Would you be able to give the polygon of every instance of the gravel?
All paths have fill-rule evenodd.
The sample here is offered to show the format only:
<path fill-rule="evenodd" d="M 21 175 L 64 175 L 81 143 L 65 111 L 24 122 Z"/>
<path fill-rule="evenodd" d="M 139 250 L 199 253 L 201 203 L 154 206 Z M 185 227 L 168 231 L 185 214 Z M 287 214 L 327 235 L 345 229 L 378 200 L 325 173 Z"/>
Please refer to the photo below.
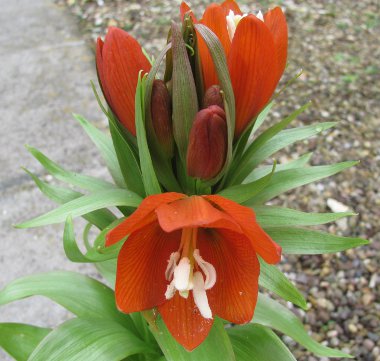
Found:
<path fill-rule="evenodd" d="M 320 137 L 290 147 L 276 158 L 283 161 L 307 152 L 313 152 L 312 164 L 316 165 L 356 159 L 360 160 L 360 164 L 338 175 L 288 193 L 277 200 L 277 204 L 311 212 L 328 212 L 335 206 L 353 210 L 360 214 L 347 220 L 317 228 L 341 235 L 362 237 L 371 240 L 371 245 L 333 255 L 309 256 L 287 256 L 282 263 L 282 269 L 299 287 L 307 298 L 310 308 L 308 312 L 294 309 L 315 339 L 327 345 L 349 351 L 360 361 L 380 361 L 380 277 L 379 273 L 380 229 L 380 198 L 378 188 L 378 181 L 380 177 L 380 49 L 378 41 L 380 34 L 380 2 L 376 0 L 302 1 L 280 0 L 276 3 L 286 10 L 290 33 L 289 64 L 282 81 L 283 85 L 303 67 L 303 73 L 299 80 L 285 90 L 280 97 L 268 123 L 276 121 L 309 100 L 313 100 L 313 106 L 294 123 L 307 125 L 319 121 L 338 121 L 337 127 Z M 171 19 L 178 19 L 178 1 L 158 0 L 120 1 L 56 0 L 62 6 L 67 6 L 78 17 L 85 36 L 93 47 L 97 36 L 104 36 L 107 25 L 120 26 L 135 36 L 149 53 L 156 55 L 165 43 L 167 31 Z M 284 338 L 299 361 L 326 360 L 311 355 L 299 347 L 290 339 Z M 240 1 L 243 11 L 264 9 L 277 4 L 270 1 L 259 1 L 256 9 L 247 7 L 252 1 Z M 198 15 L 208 1 L 194 0 L 188 1 Z"/>

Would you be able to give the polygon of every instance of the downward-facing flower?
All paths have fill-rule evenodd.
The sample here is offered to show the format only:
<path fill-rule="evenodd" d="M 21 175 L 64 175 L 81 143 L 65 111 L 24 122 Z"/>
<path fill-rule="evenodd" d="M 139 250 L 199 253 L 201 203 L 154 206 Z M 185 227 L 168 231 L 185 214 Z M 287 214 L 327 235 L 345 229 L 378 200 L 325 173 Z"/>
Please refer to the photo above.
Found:
<path fill-rule="evenodd" d="M 157 308 L 173 337 L 188 350 L 194 349 L 205 339 L 211 328 L 214 314 L 236 324 L 248 323 L 252 319 L 257 299 L 258 289 L 259 265 L 257 255 L 261 256 L 268 263 L 277 263 L 281 256 L 281 249 L 256 223 L 254 211 L 217 195 L 201 196 L 188 196 L 177 193 L 165 193 L 147 197 L 132 215 L 108 233 L 106 245 L 111 245 L 128 236 L 119 253 L 115 293 L 117 305 L 120 310 L 127 313 Z"/>
<path fill-rule="evenodd" d="M 139 72 L 148 73 L 151 67 L 138 42 L 130 35 L 121 29 L 114 27 L 109 27 L 104 43 L 99 37 L 97 41 L 96 62 L 98 75 L 102 90 L 108 104 L 121 123 L 134 135 L 136 135 L 135 122 L 135 95 Z"/>
<path fill-rule="evenodd" d="M 285 68 L 287 55 L 287 27 L 286 20 L 281 8 L 277 7 L 264 14 L 260 12 L 256 14 L 243 14 L 235 1 L 231 0 L 226 0 L 221 5 L 213 4 L 206 9 L 200 22 L 212 30 L 218 37 L 224 49 L 227 59 L 230 75 L 235 97 L 236 112 L 235 139 L 239 136 L 269 101 Z M 199 36 L 199 45 L 205 89 L 207 89 L 213 85 L 218 84 L 218 80 L 212 58 L 204 41 Z M 183 3 L 181 9 L 182 16 L 192 10 Z"/>

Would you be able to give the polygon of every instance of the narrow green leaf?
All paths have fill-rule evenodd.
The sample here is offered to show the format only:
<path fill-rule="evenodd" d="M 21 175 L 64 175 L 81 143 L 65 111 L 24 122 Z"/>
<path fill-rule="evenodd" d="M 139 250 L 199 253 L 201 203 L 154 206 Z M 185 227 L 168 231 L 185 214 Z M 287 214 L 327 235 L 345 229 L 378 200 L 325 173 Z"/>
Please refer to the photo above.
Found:
<path fill-rule="evenodd" d="M 249 205 L 265 203 L 275 197 L 290 190 L 316 181 L 333 175 L 357 164 L 359 162 L 353 161 L 349 161 L 330 165 L 316 166 L 302 168 L 290 169 L 278 172 L 274 174 L 269 183 L 263 191 L 253 197 L 247 202 Z"/>
<path fill-rule="evenodd" d="M 309 102 L 278 123 L 274 125 L 265 131 L 261 134 L 248 146 L 241 159 L 231 170 L 231 176 L 227 184 L 237 184 L 241 183 L 244 179 L 257 164 L 252 161 L 256 152 L 260 149 L 271 139 L 280 132 L 312 104 Z"/>
<path fill-rule="evenodd" d="M 64 231 L 63 240 L 63 244 L 65 253 L 69 260 L 73 262 L 87 263 L 98 262 L 102 262 L 107 260 L 116 258 L 123 242 L 120 242 L 112 246 L 107 248 L 105 252 L 102 253 L 98 252 L 97 248 L 101 249 L 104 245 L 105 236 L 108 232 L 111 229 L 116 225 L 112 224 L 104 229 L 97 238 L 97 239 L 101 238 L 103 242 L 101 246 L 95 243 L 94 248 L 92 248 L 84 255 L 79 248 L 75 237 L 73 224 L 71 216 L 68 216 L 66 220 Z M 118 219 L 115 223 L 120 223 Z"/>
<path fill-rule="evenodd" d="M 114 288 L 115 286 L 116 277 L 117 261 L 116 259 L 112 259 L 105 261 L 96 263 L 95 265 L 99 272 L 107 281 L 111 288 Z"/>
<path fill-rule="evenodd" d="M 269 183 L 272 176 L 275 171 L 276 167 L 276 162 L 274 162 L 271 172 L 263 177 L 255 181 L 245 184 L 238 185 L 227 188 L 218 193 L 220 195 L 224 197 L 232 200 L 238 203 L 243 203 L 247 201 L 253 197 L 261 192 Z"/>
<path fill-rule="evenodd" d="M 115 188 L 115 185 L 111 183 L 97 178 L 76 173 L 66 170 L 56 163 L 51 160 L 47 157 L 41 152 L 33 147 L 27 146 L 28 151 L 35 157 L 48 172 L 56 178 L 62 181 L 72 185 L 77 186 L 83 189 L 91 191 L 95 191 L 113 188 Z"/>
<path fill-rule="evenodd" d="M 232 327 L 227 330 L 231 340 L 237 361 L 297 361 L 278 336 L 271 329 L 255 324 L 244 325 Z"/>
<path fill-rule="evenodd" d="M 298 141 L 304 140 L 316 135 L 320 133 L 325 130 L 329 129 L 337 124 L 336 122 L 324 122 L 302 127 L 298 127 L 284 130 L 279 133 L 269 140 L 257 150 L 249 160 L 244 169 L 244 172 L 242 172 L 242 179 L 251 172 L 251 170 L 263 161 L 278 151 Z"/>
<path fill-rule="evenodd" d="M 142 174 L 142 178 L 144 185 L 145 191 L 147 195 L 157 194 L 161 193 L 161 188 L 157 179 L 155 171 L 153 165 L 147 141 L 145 126 L 145 82 L 146 78 L 139 76 L 136 90 L 135 103 L 135 115 L 136 133 L 139 152 L 140 163 Z"/>
<path fill-rule="evenodd" d="M 98 129 L 82 116 L 77 114 L 73 114 L 74 118 L 78 121 L 83 128 L 99 150 L 104 160 L 109 171 L 117 186 L 124 188 L 126 187 L 124 180 L 113 145 L 111 138 Z"/>
<path fill-rule="evenodd" d="M 100 191 L 93 194 L 83 196 L 66 203 L 51 211 L 26 222 L 16 225 L 17 228 L 26 228 L 37 227 L 45 225 L 64 222 L 70 214 L 73 218 L 104 208 L 114 206 L 121 206 L 138 207 L 142 199 L 136 194 L 127 190 L 119 189 L 111 189 L 113 190 Z"/>
<path fill-rule="evenodd" d="M 46 197 L 59 204 L 63 204 L 83 196 L 83 194 L 69 189 L 51 185 L 47 183 L 42 181 L 35 175 L 31 172 L 26 169 L 24 169 L 31 177 L 37 186 Z M 103 229 L 113 222 L 117 218 L 107 209 L 101 209 L 96 211 L 88 213 L 83 215 L 83 218 L 100 229 Z"/>
<path fill-rule="evenodd" d="M 311 152 L 305 154 L 300 157 L 283 164 L 277 164 L 275 172 L 277 172 L 289 169 L 302 168 L 306 166 L 309 162 L 311 158 L 312 154 Z M 244 179 L 243 184 L 252 182 L 263 177 L 268 174 L 272 171 L 272 165 L 266 165 L 255 169 Z"/>
<path fill-rule="evenodd" d="M 351 212 L 329 213 L 307 213 L 292 209 L 273 206 L 254 206 L 254 211 L 255 211 L 258 223 L 263 227 L 272 227 L 295 226 L 312 226 L 324 224 L 336 221 L 342 218 L 355 215 L 356 214 Z"/>
<path fill-rule="evenodd" d="M 260 265 L 260 273 L 259 284 L 270 291 L 281 297 L 285 300 L 291 302 L 296 305 L 306 310 L 307 306 L 306 300 L 300 292 L 276 266 L 267 264 L 259 257 Z"/>
<path fill-rule="evenodd" d="M 116 309 L 114 292 L 109 288 L 100 282 L 88 277 L 74 272 L 61 271 L 27 276 L 13 281 L 0 291 L 0 305 L 2 305 L 28 297 L 38 295 L 47 297 L 59 304 L 77 316 L 101 319 L 107 319 L 121 324 L 133 330 L 134 326 L 129 316 L 121 313 Z"/>
<path fill-rule="evenodd" d="M 181 30 L 177 24 L 173 23 L 171 28 L 172 34 L 173 71 L 172 78 L 172 84 L 173 88 L 172 92 L 173 96 L 173 130 L 174 136 L 182 162 L 186 165 L 186 157 L 189 133 L 195 116 L 198 110 L 198 103 L 195 84 L 191 68 Z"/>
<path fill-rule="evenodd" d="M 254 125 L 251 132 L 250 137 L 252 137 L 261 126 L 264 122 L 275 103 L 274 101 L 270 101 L 266 106 L 260 113 L 257 117 L 256 122 L 255 120 Z"/>
<path fill-rule="evenodd" d="M 285 254 L 318 254 L 335 253 L 359 246 L 368 244 L 368 241 L 360 238 L 346 237 L 337 236 L 332 234 L 302 228 L 284 227 L 265 227 L 265 231 L 281 246 Z"/>
<path fill-rule="evenodd" d="M 132 149 L 128 143 L 125 139 L 118 123 L 113 117 L 109 117 L 109 126 L 112 139 L 114 147 L 120 167 L 126 185 L 128 189 L 138 194 L 143 197 L 145 196 L 145 192 L 142 180 L 142 176 L 138 161 Z"/>
<path fill-rule="evenodd" d="M 14 323 L 0 323 L 0 346 L 17 361 L 27 361 L 32 352 L 42 340 L 51 330 L 47 328 L 43 328 L 26 324 Z"/>
<path fill-rule="evenodd" d="M 165 56 L 171 48 L 171 44 L 167 44 L 167 46 L 162 50 L 150 71 L 146 79 L 145 98 L 145 109 L 147 110 L 145 116 L 145 121 L 147 137 L 151 153 L 153 164 L 158 178 L 161 184 L 167 189 L 176 192 L 183 192 L 174 174 L 172 166 L 171 160 L 162 150 L 162 148 L 157 139 L 157 138 L 152 121 L 150 108 L 151 110 L 152 91 L 153 85 L 156 75 Z"/>
<path fill-rule="evenodd" d="M 168 361 L 198 361 L 202 360 L 213 361 L 236 361 L 232 346 L 221 320 L 217 318 L 214 319 L 214 324 L 209 334 L 203 343 L 191 352 L 186 351 L 182 346 L 178 344 L 174 338 L 170 334 L 160 316 L 156 322 L 151 326 L 151 330 L 167 360 Z"/>
<path fill-rule="evenodd" d="M 320 344 L 310 337 L 297 317 L 288 309 L 277 302 L 264 295 L 259 294 L 258 302 L 255 311 L 253 322 L 275 329 L 287 335 L 316 355 L 323 357 L 343 357 L 352 358 L 352 356 L 343 352 L 329 348 Z"/>
<path fill-rule="evenodd" d="M 95 360 L 119 361 L 131 355 L 142 353 L 149 354 L 154 357 L 154 353 L 148 344 L 144 343 L 140 340 L 130 331 L 118 324 L 109 320 L 94 320 L 80 319 L 76 318 L 65 322 L 47 336 L 37 347 L 30 357 L 28 361 L 72 361 Z"/>

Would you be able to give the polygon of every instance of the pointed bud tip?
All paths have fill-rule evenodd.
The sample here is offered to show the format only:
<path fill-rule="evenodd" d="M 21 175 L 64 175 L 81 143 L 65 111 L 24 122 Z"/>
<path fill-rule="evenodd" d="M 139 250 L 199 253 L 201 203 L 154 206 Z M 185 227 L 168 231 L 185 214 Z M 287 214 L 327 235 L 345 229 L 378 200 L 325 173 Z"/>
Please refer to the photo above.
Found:
<path fill-rule="evenodd" d="M 217 85 L 212 85 L 212 86 L 208 88 L 204 96 L 203 105 L 204 108 L 206 108 L 213 105 L 219 106 L 220 108 L 224 110 L 224 103 L 223 98 L 221 94 L 221 90 L 219 86 Z"/>
<path fill-rule="evenodd" d="M 189 176 L 206 180 L 214 178 L 222 169 L 225 161 L 227 150 L 227 128 L 225 111 L 216 105 L 212 105 L 207 108 L 202 110 L 197 113 L 190 133 L 187 154 L 187 169 Z"/>

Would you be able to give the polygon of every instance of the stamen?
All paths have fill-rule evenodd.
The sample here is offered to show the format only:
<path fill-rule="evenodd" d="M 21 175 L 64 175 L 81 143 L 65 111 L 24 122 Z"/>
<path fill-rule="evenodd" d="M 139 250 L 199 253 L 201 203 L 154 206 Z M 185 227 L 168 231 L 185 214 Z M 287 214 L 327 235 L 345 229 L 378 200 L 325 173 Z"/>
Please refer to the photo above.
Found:
<path fill-rule="evenodd" d="M 211 319 L 212 319 L 212 312 L 209 305 L 207 295 L 206 293 L 204 280 L 202 275 L 199 271 L 194 273 L 193 281 L 194 283 L 193 293 L 194 301 L 201 314 L 204 318 Z"/>
<path fill-rule="evenodd" d="M 214 267 L 211 263 L 207 262 L 201 257 L 198 249 L 195 249 L 193 255 L 196 262 L 206 276 L 205 284 L 205 288 L 206 290 L 211 288 L 215 285 L 216 281 L 216 271 Z"/>
<path fill-rule="evenodd" d="M 189 289 L 189 281 L 191 270 L 191 266 L 189 258 L 185 257 L 183 257 L 180 261 L 177 267 L 175 267 L 174 272 L 174 284 L 176 289 L 180 291 L 185 291 Z"/>
<path fill-rule="evenodd" d="M 172 278 L 175 268 L 180 257 L 180 253 L 178 252 L 173 252 L 170 256 L 169 260 L 168 261 L 168 265 L 165 272 L 165 277 L 167 281 L 170 281 Z"/>
<path fill-rule="evenodd" d="M 174 285 L 174 279 L 167 287 L 167 289 L 165 293 L 165 298 L 168 300 L 175 296 L 176 289 Z"/>

